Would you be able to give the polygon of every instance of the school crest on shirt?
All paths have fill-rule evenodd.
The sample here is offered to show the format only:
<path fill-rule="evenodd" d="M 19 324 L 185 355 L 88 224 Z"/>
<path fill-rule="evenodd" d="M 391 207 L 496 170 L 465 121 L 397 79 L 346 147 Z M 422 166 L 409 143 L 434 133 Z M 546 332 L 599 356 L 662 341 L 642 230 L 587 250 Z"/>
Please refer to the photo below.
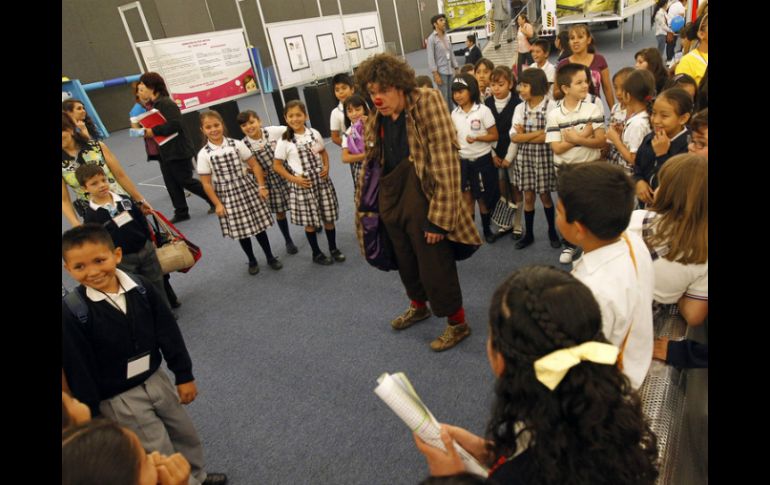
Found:
<path fill-rule="evenodd" d="M 477 119 L 473 119 L 475 120 L 471 120 L 471 130 L 474 131 L 480 131 L 481 129 L 481 120 Z"/>

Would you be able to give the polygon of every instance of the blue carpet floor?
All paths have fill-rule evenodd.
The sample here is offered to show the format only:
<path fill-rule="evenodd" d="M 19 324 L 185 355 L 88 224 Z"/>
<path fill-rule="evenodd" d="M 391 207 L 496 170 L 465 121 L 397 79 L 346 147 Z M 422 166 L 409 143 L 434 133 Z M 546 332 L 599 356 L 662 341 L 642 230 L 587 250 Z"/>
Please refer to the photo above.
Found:
<path fill-rule="evenodd" d="M 248 276 L 246 258 L 235 241 L 222 238 L 216 216 L 206 215 L 207 205 L 195 195 L 189 198 L 192 218 L 178 227 L 203 249 L 203 258 L 188 274 L 172 274 L 171 282 L 183 304 L 177 314 L 194 366 L 200 396 L 188 408 L 203 441 L 209 471 L 226 472 L 232 485 L 261 484 L 415 484 L 427 475 L 427 468 L 406 427 L 373 393 L 377 377 L 384 372 L 404 371 L 438 419 L 482 434 L 491 404 L 493 380 L 485 354 L 488 305 L 494 288 L 514 269 L 531 264 L 548 264 L 570 268 L 557 262 L 560 250 L 549 247 L 541 203 L 536 204 L 535 244 L 517 252 L 509 238 L 482 247 L 472 258 L 458 265 L 471 336 L 454 349 L 436 355 L 427 345 L 444 330 L 444 320 L 433 317 L 399 333 L 390 329 L 389 321 L 409 305 L 396 272 L 384 273 L 367 265 L 358 251 L 353 226 L 352 182 L 348 168 L 340 163 L 340 148 L 327 140 L 332 176 L 339 196 L 341 212 L 337 227 L 337 243 L 349 260 L 326 268 L 312 263 L 310 249 L 300 227 L 290 226 L 300 253 L 287 256 L 277 225 L 268 231 L 274 253 L 285 263 L 282 271 L 270 270 L 257 244 L 254 249 L 262 268 L 257 276 Z M 170 216 L 173 211 L 156 162 L 146 163 L 142 143 L 124 131 L 114 132 L 106 141 L 145 196 L 155 208 Z M 624 50 L 619 49 L 620 31 L 597 27 L 595 34 L 598 51 L 606 56 L 612 73 L 633 63 L 633 52 L 656 43 L 648 27 L 641 37 L 638 18 L 635 43 L 631 43 L 628 21 Z M 406 56 L 418 74 L 428 74 L 425 51 L 417 51 Z M 254 109 L 265 117 L 259 96 L 238 100 L 241 109 Z M 70 289 L 75 284 L 62 269 L 62 283 Z M 326 236 L 319 235 L 319 244 L 326 251 Z M 127 114 L 133 103 L 128 99 L 125 108 Z M 69 227 L 62 219 L 62 231 Z"/>

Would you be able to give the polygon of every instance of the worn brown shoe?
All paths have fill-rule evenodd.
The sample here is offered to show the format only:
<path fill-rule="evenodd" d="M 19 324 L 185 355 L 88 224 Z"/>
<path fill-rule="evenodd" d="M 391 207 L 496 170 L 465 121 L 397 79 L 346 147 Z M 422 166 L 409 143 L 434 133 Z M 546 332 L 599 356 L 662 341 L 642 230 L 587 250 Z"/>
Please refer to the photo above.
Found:
<path fill-rule="evenodd" d="M 466 324 L 460 324 L 456 325 L 447 325 L 447 326 L 443 334 L 433 341 L 430 344 L 431 349 L 437 352 L 443 351 L 453 347 L 456 345 L 470 334 L 470 327 Z"/>
<path fill-rule="evenodd" d="M 417 322 L 429 318 L 432 314 L 430 309 L 426 306 L 418 309 L 410 305 L 406 311 L 391 321 L 391 325 L 394 329 L 399 330 L 405 329 Z"/>

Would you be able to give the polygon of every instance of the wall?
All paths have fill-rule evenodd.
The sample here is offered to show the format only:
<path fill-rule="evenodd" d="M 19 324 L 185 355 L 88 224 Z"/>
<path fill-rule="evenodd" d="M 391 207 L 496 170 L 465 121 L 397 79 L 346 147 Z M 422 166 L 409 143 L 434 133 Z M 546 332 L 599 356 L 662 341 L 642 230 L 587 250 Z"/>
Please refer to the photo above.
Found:
<path fill-rule="evenodd" d="M 131 2 L 127 0 L 62 0 L 62 75 L 87 83 L 141 73 L 117 8 Z M 153 38 L 158 39 L 218 30 L 242 28 L 234 0 L 139 0 Z M 134 102 L 130 86 L 124 85 L 89 92 L 90 97 L 107 129 L 111 131 L 128 128 L 128 113 Z M 262 0 L 263 11 L 268 22 L 295 20 L 318 16 L 318 2 L 314 0 Z M 418 10 L 418 0 L 396 0 L 405 52 L 411 52 L 422 48 Z M 263 64 L 267 66 L 271 64 L 256 0 L 242 0 L 240 4 L 249 41 L 260 50 Z M 384 42 L 395 42 L 397 53 L 401 51 L 396 24 L 393 0 L 379 0 Z M 375 0 L 339 0 L 344 14 L 376 11 Z M 136 9 L 126 13 L 126 19 L 135 42 L 148 40 Z M 423 28 L 426 37 L 431 33 L 429 18 L 438 11 L 436 0 L 421 0 L 425 7 L 422 12 Z M 338 15 L 337 0 L 319 0 L 323 15 Z M 290 1 L 292 8 L 285 8 Z"/>

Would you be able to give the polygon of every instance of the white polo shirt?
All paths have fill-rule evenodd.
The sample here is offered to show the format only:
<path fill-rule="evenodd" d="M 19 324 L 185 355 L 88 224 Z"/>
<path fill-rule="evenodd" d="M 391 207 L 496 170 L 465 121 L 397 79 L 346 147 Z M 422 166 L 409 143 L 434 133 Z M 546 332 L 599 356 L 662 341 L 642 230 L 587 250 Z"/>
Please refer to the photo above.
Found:
<path fill-rule="evenodd" d="M 331 111 L 329 125 L 331 131 L 338 131 L 340 136 L 346 131 L 344 119 L 345 118 L 344 111 L 344 106 L 342 102 L 339 102 L 338 106 Z"/>
<path fill-rule="evenodd" d="M 547 114 L 546 143 L 562 142 L 562 129 L 571 128 L 580 131 L 589 123 L 593 123 L 593 129 L 604 129 L 604 118 L 602 113 L 596 105 L 585 101 L 580 101 L 572 112 L 564 106 L 564 100 L 560 100 L 555 108 Z M 554 153 L 554 161 L 555 165 L 575 164 L 599 160 L 601 156 L 600 148 L 591 148 L 583 146 L 575 146 L 561 154 Z"/>
<path fill-rule="evenodd" d="M 274 149 L 278 141 L 283 135 L 287 128 L 286 126 L 280 125 L 278 126 L 267 126 L 262 128 L 267 132 L 267 138 L 263 137 L 259 139 L 254 139 L 248 136 L 244 137 L 243 141 L 248 140 L 254 148 L 261 149 L 265 143 L 270 143 L 271 147 Z"/>
<path fill-rule="evenodd" d="M 304 173 L 296 144 L 280 138 L 275 149 L 275 158 L 284 161 L 291 167 L 295 174 Z M 314 153 L 319 153 L 325 149 L 323 139 L 318 131 L 314 129 L 306 127 L 304 134 L 295 134 L 296 143 L 309 143 L 311 138 L 311 132 L 314 134 L 316 142 L 313 148 Z"/>
<path fill-rule="evenodd" d="M 573 265 L 572 275 L 588 286 L 594 295 L 601 309 L 603 334 L 611 343 L 621 348 L 626 335 L 628 339 L 623 358 L 624 371 L 634 388 L 640 387 L 647 373 L 652 359 L 653 343 L 653 322 L 652 313 L 653 291 L 655 280 L 652 260 L 649 251 L 640 236 L 633 232 L 625 233 L 633 249 L 636 264 L 635 268 L 627 242 L 622 238 L 611 244 L 583 254 Z"/>
<path fill-rule="evenodd" d="M 662 257 L 658 257 L 653 262 L 655 278 L 654 295 L 654 301 L 665 304 L 674 304 L 683 296 L 699 300 L 708 300 L 708 262 L 701 264 L 686 264 L 670 261 Z M 642 237 L 643 221 L 648 214 L 653 215 L 653 211 L 641 210 L 635 210 L 632 215 L 628 230 Z M 655 247 L 655 251 L 660 251 L 661 247 Z"/>
<path fill-rule="evenodd" d="M 230 147 L 226 137 L 221 145 L 216 145 L 207 141 L 207 145 L 199 151 L 197 158 L 197 172 L 201 175 L 212 175 L 212 182 L 216 180 L 216 174 L 212 170 L 210 156 L 206 148 L 207 147 L 213 150 L 211 155 L 220 156 L 235 151 L 236 155 L 240 158 L 242 165 L 246 165 L 245 162 L 250 158 L 254 156 L 250 149 L 242 141 L 238 140 L 228 139 L 234 142 L 235 148 Z"/>
<path fill-rule="evenodd" d="M 622 137 L 623 142 L 631 153 L 636 153 L 638 150 L 645 136 L 652 131 L 650 124 L 649 115 L 646 111 L 641 111 L 626 119 L 624 125 L 624 129 Z"/>
<path fill-rule="evenodd" d="M 550 100 L 545 96 L 542 101 L 534 108 L 530 108 L 528 101 L 523 101 L 516 106 L 514 110 L 511 128 L 509 134 L 512 137 L 517 134 L 515 126 L 518 125 L 524 125 L 525 115 L 525 111 L 530 114 L 530 119 L 533 119 L 537 112 L 543 108 L 543 103 L 547 103 L 546 108 L 546 115 L 557 106 L 556 102 Z"/>
<path fill-rule="evenodd" d="M 475 159 L 490 153 L 494 142 L 488 142 L 476 141 L 470 144 L 466 139 L 467 136 L 477 137 L 487 135 L 488 129 L 495 125 L 495 121 L 493 113 L 486 105 L 480 104 L 474 104 L 467 113 L 459 106 L 453 110 L 451 116 L 457 132 L 457 136 L 460 148 L 459 151 L 460 158 L 469 159 Z"/>

